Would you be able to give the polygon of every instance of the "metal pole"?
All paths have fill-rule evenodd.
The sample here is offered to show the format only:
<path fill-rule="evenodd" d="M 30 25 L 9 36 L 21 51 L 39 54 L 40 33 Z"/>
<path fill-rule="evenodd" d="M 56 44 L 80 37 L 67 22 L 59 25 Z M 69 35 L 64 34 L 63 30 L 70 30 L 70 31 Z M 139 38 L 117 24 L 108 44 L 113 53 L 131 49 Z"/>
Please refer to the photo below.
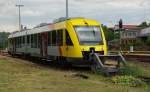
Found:
<path fill-rule="evenodd" d="M 66 16 L 67 20 L 69 16 L 69 12 L 68 9 L 69 11 L 68 6 L 68 0 L 66 0 Z"/>
<path fill-rule="evenodd" d="M 120 27 L 119 32 L 119 37 L 120 35 L 119 39 L 120 37 L 119 41 L 120 47 L 120 52 L 121 50 L 121 42 L 122 44 L 121 33 L 122 29 Z"/>
<path fill-rule="evenodd" d="M 119 21 L 119 40 L 120 50 L 121 52 L 121 42 L 122 44 L 121 39 L 121 33 L 123 26 L 123 22 L 121 18 Z"/>
<path fill-rule="evenodd" d="M 21 15 L 20 10 L 22 9 L 19 9 L 25 5 L 16 5 L 17 8 L 18 6 L 19 12 L 19 31 L 21 31 Z"/>

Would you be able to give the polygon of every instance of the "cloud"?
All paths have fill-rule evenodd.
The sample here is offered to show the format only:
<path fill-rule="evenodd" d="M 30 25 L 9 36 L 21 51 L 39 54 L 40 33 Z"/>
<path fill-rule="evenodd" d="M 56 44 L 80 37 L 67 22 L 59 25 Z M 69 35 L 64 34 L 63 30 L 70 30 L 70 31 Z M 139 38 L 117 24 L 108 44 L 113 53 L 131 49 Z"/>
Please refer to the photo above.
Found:
<path fill-rule="evenodd" d="M 150 18 L 148 15 L 150 15 L 150 11 L 149 13 L 150 8 L 149 3 L 150 5 L 150 0 L 68 0 L 69 2 L 69 16 L 74 17 L 84 17 L 88 18 L 95 19 L 105 24 L 111 23 L 116 24 L 121 17 L 123 19 L 125 23 L 130 24 L 137 24 L 141 22 L 146 19 L 149 20 Z M 31 28 L 32 27 L 42 22 L 51 22 L 55 19 L 60 17 L 64 17 L 65 15 L 65 0 L 6 0 L 0 0 L 0 28 L 3 30 L 9 31 L 13 31 L 18 29 L 18 8 L 15 7 L 16 4 L 22 4 L 25 6 L 21 8 L 22 22 L 23 25 L 26 25 Z"/>
<path fill-rule="evenodd" d="M 26 10 L 22 12 L 23 17 L 24 16 L 29 16 L 31 17 L 34 16 L 32 17 L 37 16 L 41 16 L 45 13 L 38 11 Z"/>

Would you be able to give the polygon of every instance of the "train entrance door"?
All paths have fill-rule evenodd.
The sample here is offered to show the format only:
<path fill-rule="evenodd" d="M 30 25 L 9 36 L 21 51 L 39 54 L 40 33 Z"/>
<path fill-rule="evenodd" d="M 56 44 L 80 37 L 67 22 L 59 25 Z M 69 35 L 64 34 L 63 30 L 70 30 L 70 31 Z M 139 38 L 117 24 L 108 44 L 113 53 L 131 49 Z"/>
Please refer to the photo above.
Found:
<path fill-rule="evenodd" d="M 42 33 L 41 36 L 41 53 L 43 57 L 46 57 L 47 55 L 47 51 L 48 41 L 48 37 L 47 33 Z"/>

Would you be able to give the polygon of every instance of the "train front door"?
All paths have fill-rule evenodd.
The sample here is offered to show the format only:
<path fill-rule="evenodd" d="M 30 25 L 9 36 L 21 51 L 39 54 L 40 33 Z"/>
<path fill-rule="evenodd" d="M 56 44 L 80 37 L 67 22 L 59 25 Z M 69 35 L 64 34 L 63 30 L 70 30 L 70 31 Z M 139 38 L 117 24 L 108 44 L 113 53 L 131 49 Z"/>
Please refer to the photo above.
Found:
<path fill-rule="evenodd" d="M 43 57 L 46 57 L 47 56 L 47 52 L 48 40 L 48 34 L 46 33 L 41 33 L 41 53 Z"/>

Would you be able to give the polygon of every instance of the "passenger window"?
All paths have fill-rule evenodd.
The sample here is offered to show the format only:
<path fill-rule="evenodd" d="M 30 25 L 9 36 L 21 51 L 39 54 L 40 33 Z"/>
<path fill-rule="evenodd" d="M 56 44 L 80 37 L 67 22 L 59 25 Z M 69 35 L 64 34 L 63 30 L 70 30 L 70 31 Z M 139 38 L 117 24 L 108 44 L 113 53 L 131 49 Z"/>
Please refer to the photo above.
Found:
<path fill-rule="evenodd" d="M 61 29 L 62 30 L 58 30 L 57 33 L 57 45 L 62 46 L 63 44 L 63 30 Z"/>
<path fill-rule="evenodd" d="M 21 37 L 23 38 L 22 41 L 23 39 L 22 44 L 25 44 L 25 36 Z"/>
<path fill-rule="evenodd" d="M 14 38 L 15 42 L 15 46 L 17 47 L 17 40 L 18 39 Z"/>
<path fill-rule="evenodd" d="M 21 49 L 22 46 L 22 40 L 20 36 L 18 39 L 18 44 Z"/>
<path fill-rule="evenodd" d="M 56 31 L 52 31 L 52 45 L 55 46 L 56 46 Z"/>
<path fill-rule="evenodd" d="M 29 45 L 30 41 L 30 35 L 28 35 L 27 38 L 27 42 Z"/>
<path fill-rule="evenodd" d="M 48 46 L 51 46 L 52 42 L 51 40 L 52 38 L 52 32 L 48 32 Z"/>
<path fill-rule="evenodd" d="M 38 44 L 37 39 L 38 41 L 38 37 L 37 34 L 34 34 L 34 47 L 37 48 Z"/>
<path fill-rule="evenodd" d="M 17 47 L 20 48 L 20 44 L 19 39 L 21 37 L 17 37 Z"/>
<path fill-rule="evenodd" d="M 37 48 L 38 46 L 38 40 L 37 42 L 38 38 L 37 34 L 33 34 L 35 35 L 31 35 L 31 48 Z"/>
<path fill-rule="evenodd" d="M 73 46 L 73 44 L 71 40 L 70 36 L 67 30 L 65 31 L 66 35 L 66 45 Z"/>
<path fill-rule="evenodd" d="M 42 37 L 41 39 L 41 34 L 38 34 L 38 48 L 42 47 L 41 46 L 41 41 Z"/>
<path fill-rule="evenodd" d="M 34 42 L 34 37 L 35 36 L 31 35 L 31 48 L 35 47 L 33 46 Z"/>
<path fill-rule="evenodd" d="M 18 49 L 18 37 L 16 37 L 16 46 Z"/>
<path fill-rule="evenodd" d="M 19 39 L 19 37 L 15 38 L 17 39 L 17 48 L 20 48 Z"/>

